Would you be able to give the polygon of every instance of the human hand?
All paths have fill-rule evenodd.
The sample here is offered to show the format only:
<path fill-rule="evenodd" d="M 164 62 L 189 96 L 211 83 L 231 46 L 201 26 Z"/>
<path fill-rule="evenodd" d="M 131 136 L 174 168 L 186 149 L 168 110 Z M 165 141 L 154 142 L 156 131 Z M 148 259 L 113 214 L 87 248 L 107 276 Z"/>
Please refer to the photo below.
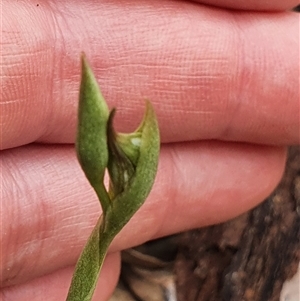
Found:
<path fill-rule="evenodd" d="M 273 190 L 281 177 L 285 161 L 285 145 L 299 143 L 299 14 L 287 12 L 259 12 L 259 10 L 284 10 L 296 5 L 298 1 L 274 1 L 262 7 L 261 1 L 206 0 L 211 4 L 247 9 L 252 11 L 232 11 L 191 2 L 165 0 L 151 1 L 131 1 L 91 1 L 83 3 L 68 1 L 36 3 L 32 1 L 4 3 L 2 11 L 0 128 L 1 138 L 1 259 L 0 266 L 1 288 L 0 299 L 4 301 L 13 300 L 65 300 L 75 262 L 100 213 L 98 201 L 82 172 L 76 159 L 73 143 L 75 135 L 80 71 L 80 52 L 85 51 L 98 79 L 104 95 L 111 107 L 117 107 L 117 129 L 125 131 L 132 130 L 141 118 L 144 108 L 144 97 L 151 100 L 158 116 L 163 144 L 156 182 L 147 201 L 113 243 L 103 269 L 95 299 L 106 300 L 111 293 L 118 277 L 121 250 L 154 238 L 227 220 L 257 205 Z"/>

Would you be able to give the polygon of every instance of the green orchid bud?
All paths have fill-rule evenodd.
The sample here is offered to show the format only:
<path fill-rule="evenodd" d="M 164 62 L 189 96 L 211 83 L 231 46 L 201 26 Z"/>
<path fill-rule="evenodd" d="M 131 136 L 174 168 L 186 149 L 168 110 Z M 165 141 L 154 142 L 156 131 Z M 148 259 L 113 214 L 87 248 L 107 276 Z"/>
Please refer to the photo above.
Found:
<path fill-rule="evenodd" d="M 160 141 L 158 125 L 155 113 L 151 103 L 147 100 L 145 114 L 142 122 L 136 131 L 128 134 L 116 133 L 113 127 L 114 108 L 110 113 L 92 72 L 84 56 L 82 56 L 82 75 L 80 93 L 78 120 L 78 129 L 76 145 L 78 159 L 87 178 L 97 194 L 102 207 L 103 211 L 77 263 L 68 295 L 66 301 L 90 301 L 92 297 L 108 248 L 113 239 L 141 206 L 150 192 L 155 178 L 158 162 Z M 109 193 L 106 189 L 103 180 L 106 168 L 110 175 Z"/>

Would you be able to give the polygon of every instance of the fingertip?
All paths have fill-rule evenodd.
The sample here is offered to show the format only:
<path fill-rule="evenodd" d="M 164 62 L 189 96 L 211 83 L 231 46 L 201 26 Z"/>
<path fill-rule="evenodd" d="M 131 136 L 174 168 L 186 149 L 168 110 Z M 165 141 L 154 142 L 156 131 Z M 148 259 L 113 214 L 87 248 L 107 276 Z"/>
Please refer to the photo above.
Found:
<path fill-rule="evenodd" d="M 181 231 L 221 223 L 231 219 L 253 208 L 265 200 L 274 190 L 280 181 L 283 175 L 285 167 L 287 152 L 286 147 L 255 145 L 239 143 L 225 144 L 218 142 L 203 143 L 202 153 L 203 152 L 202 166 L 197 169 L 188 168 L 189 171 L 193 170 L 193 174 L 186 178 L 185 191 L 176 195 L 177 201 L 170 204 L 173 209 L 172 215 L 169 214 L 164 220 L 170 222 L 164 222 L 160 227 L 166 231 Z M 193 179 L 192 183 L 189 179 Z M 170 212 L 170 209 L 165 212 Z"/>

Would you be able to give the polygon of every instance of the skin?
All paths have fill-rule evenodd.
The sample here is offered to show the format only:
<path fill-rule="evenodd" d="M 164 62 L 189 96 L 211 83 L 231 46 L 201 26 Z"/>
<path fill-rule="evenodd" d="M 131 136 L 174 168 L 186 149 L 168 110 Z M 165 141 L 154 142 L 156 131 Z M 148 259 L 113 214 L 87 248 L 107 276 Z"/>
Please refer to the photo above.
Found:
<path fill-rule="evenodd" d="M 286 145 L 299 144 L 299 14 L 284 11 L 297 5 L 299 1 L 235 1 L 217 0 L 190 2 L 165 0 L 155 1 L 44 1 L 37 6 L 33 1 L 4 1 L 2 8 L 0 117 L 1 175 L 0 231 L 1 239 L 0 275 L 1 281 L 0 299 L 4 301 L 17 300 L 65 300 L 75 262 L 100 212 L 99 204 L 76 160 L 74 149 L 80 69 L 80 52 L 85 51 L 110 107 L 117 106 L 116 125 L 118 130 L 130 131 L 138 124 L 144 109 L 144 97 L 151 100 L 158 116 L 161 131 L 162 145 L 158 173 L 153 189 L 145 204 L 113 242 L 100 279 L 101 290 L 96 291 L 95 300 L 107 300 L 117 281 L 120 266 L 119 251 L 157 237 L 225 221 L 254 207 L 270 194 L 281 178 L 286 158 Z"/>

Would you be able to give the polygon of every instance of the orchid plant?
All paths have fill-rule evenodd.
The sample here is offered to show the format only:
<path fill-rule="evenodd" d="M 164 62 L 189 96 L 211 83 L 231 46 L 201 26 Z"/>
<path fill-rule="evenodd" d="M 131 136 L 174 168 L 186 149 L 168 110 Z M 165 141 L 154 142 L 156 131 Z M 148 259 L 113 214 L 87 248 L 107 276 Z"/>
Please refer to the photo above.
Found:
<path fill-rule="evenodd" d="M 78 260 L 66 301 L 91 301 L 100 272 L 109 246 L 114 238 L 143 204 L 151 189 L 155 178 L 158 162 L 160 144 L 158 123 L 154 110 L 150 102 L 146 100 L 146 108 L 143 120 L 137 129 L 131 134 L 118 133 L 114 130 L 113 121 L 116 111 L 115 109 L 109 110 L 92 71 L 83 53 L 81 62 L 82 68 L 78 115 L 78 123 L 76 143 L 76 151 L 78 159 L 86 177 L 96 193 L 102 208 L 102 214 L 99 218 Z M 104 183 L 104 176 L 107 169 L 110 181 L 107 189 Z"/>

